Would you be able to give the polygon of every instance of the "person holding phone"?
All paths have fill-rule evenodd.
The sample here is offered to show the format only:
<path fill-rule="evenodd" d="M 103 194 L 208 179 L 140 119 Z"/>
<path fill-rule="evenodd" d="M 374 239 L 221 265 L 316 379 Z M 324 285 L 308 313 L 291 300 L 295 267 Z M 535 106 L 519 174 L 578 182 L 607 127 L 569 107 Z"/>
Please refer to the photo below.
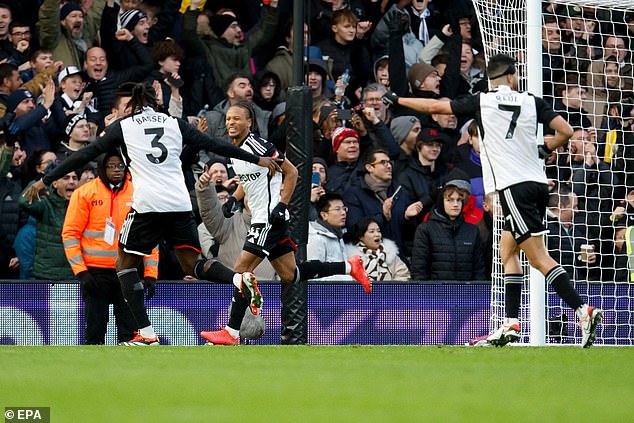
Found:
<path fill-rule="evenodd" d="M 392 177 L 393 163 L 385 150 L 375 149 L 369 151 L 364 157 L 363 162 L 364 173 L 359 185 L 346 190 L 343 197 L 348 210 L 346 226 L 349 230 L 353 230 L 354 225 L 364 216 L 372 217 L 378 222 L 383 236 L 393 240 L 397 245 L 405 262 L 409 253 L 404 250 L 403 233 L 413 233 L 418 222 L 417 218 L 423 209 L 423 204 L 419 201 L 413 202 L 408 192 L 399 185 Z"/>

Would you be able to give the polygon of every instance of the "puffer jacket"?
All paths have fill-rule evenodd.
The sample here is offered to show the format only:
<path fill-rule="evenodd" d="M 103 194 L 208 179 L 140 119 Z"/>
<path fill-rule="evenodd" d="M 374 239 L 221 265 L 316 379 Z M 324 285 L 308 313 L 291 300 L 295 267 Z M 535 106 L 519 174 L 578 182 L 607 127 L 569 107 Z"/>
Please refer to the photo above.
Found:
<path fill-rule="evenodd" d="M 37 279 L 60 280 L 74 280 L 74 275 L 64 253 L 61 234 L 64 220 L 69 201 L 59 195 L 56 190 L 51 187 L 48 195 L 41 195 L 39 201 L 32 201 L 29 205 L 29 199 L 21 195 L 19 202 L 22 207 L 37 220 L 36 229 L 36 235 L 35 252 L 33 266 L 33 274 Z M 35 182 L 35 180 L 28 185 L 26 190 Z"/>
<path fill-rule="evenodd" d="M 454 220 L 450 220 L 446 215 L 439 212 L 438 208 L 434 208 L 430 214 L 429 219 L 421 224 L 416 231 L 412 253 L 411 268 L 412 280 L 461 280 L 466 281 L 485 280 L 485 268 L 479 230 L 475 225 L 465 222 L 462 214 Z"/>
<path fill-rule="evenodd" d="M 317 260 L 325 262 L 338 262 L 346 260 L 345 246 L 343 240 L 330 230 L 323 225 L 318 221 L 311 221 L 309 224 L 309 229 L 307 247 L 307 260 Z"/>

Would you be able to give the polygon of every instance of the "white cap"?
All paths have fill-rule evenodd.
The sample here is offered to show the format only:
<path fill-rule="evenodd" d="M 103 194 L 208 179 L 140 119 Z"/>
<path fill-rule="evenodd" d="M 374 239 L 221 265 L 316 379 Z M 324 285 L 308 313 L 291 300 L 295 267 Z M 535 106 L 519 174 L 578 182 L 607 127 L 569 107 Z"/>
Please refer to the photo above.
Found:
<path fill-rule="evenodd" d="M 58 85 L 59 83 L 60 85 L 64 78 L 77 74 L 81 74 L 81 70 L 77 67 L 73 66 L 69 66 L 60 71 L 58 75 Z"/>

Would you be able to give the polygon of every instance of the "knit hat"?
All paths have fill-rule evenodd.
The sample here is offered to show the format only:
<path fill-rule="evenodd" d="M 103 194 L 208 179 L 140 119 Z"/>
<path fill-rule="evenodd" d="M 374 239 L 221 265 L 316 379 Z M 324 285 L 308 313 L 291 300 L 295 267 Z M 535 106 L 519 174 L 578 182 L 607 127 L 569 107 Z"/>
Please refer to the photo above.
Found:
<path fill-rule="evenodd" d="M 24 89 L 20 89 L 15 91 L 7 98 L 6 105 L 8 112 L 13 112 L 20 102 L 26 99 L 34 99 L 33 94 L 28 90 Z"/>
<path fill-rule="evenodd" d="M 232 23 L 237 21 L 237 19 L 231 15 L 225 14 L 217 14 L 212 16 L 209 20 L 209 24 L 212 30 L 216 36 L 220 38 L 222 35 Z"/>
<path fill-rule="evenodd" d="M 338 127 L 333 131 L 332 136 L 332 142 L 333 150 L 336 154 L 343 140 L 347 138 L 353 137 L 360 141 L 358 133 L 353 129 L 348 128 L 344 127 Z"/>
<path fill-rule="evenodd" d="M 127 29 L 132 32 L 139 21 L 144 18 L 147 18 L 147 15 L 143 12 L 137 9 L 133 9 L 125 12 L 119 17 L 120 27 Z"/>
<path fill-rule="evenodd" d="M 459 168 L 454 168 L 447 174 L 447 182 L 445 183 L 445 187 L 453 186 L 460 189 L 471 193 L 471 186 L 470 179 L 466 172 L 465 172 Z"/>
<path fill-rule="evenodd" d="M 390 130 L 395 140 L 399 145 L 402 144 L 405 139 L 413 127 L 419 120 L 417 117 L 409 115 L 405 116 L 400 116 L 392 119 L 390 126 Z"/>
<path fill-rule="evenodd" d="M 60 20 L 64 20 L 71 12 L 76 11 L 83 11 L 80 5 L 76 3 L 72 2 L 67 2 L 60 10 Z"/>
<path fill-rule="evenodd" d="M 412 90 L 418 90 L 422 85 L 426 77 L 436 70 L 432 65 L 425 63 L 418 63 L 413 65 L 410 69 L 408 76 L 409 83 Z"/>
<path fill-rule="evenodd" d="M 82 114 L 72 114 L 67 117 L 67 118 L 65 122 L 65 133 L 68 139 L 69 137 L 70 139 L 70 134 L 71 134 L 74 128 L 80 120 L 86 119 L 86 117 Z"/>

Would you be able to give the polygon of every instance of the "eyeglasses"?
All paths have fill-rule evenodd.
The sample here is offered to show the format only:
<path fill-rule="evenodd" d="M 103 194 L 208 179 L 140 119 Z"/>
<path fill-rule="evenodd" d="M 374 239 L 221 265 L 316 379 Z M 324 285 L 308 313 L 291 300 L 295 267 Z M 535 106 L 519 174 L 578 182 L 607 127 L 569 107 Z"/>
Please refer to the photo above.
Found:
<path fill-rule="evenodd" d="M 107 164 L 105 167 L 109 169 L 117 169 L 122 170 L 125 168 L 125 164 L 123 163 L 110 163 L 112 164 Z"/>
<path fill-rule="evenodd" d="M 341 144 L 360 144 L 359 140 L 355 139 L 346 139 L 341 142 Z"/>
<path fill-rule="evenodd" d="M 390 160 L 386 160 L 385 159 L 381 160 L 370 163 L 369 164 L 373 166 L 380 164 L 384 166 L 388 166 L 388 165 L 392 166 L 393 164 L 394 163 Z"/>
<path fill-rule="evenodd" d="M 29 31 L 19 31 L 11 33 L 12 36 L 21 37 L 27 37 L 31 35 L 31 32 Z"/>
<path fill-rule="evenodd" d="M 329 212 L 334 211 L 339 213 L 343 211 L 344 212 L 348 212 L 348 207 L 346 206 L 338 206 L 331 209 L 326 210 L 326 212 Z"/>
<path fill-rule="evenodd" d="M 378 98 L 366 98 L 364 101 L 364 103 L 382 103 L 382 101 L 380 97 Z"/>

